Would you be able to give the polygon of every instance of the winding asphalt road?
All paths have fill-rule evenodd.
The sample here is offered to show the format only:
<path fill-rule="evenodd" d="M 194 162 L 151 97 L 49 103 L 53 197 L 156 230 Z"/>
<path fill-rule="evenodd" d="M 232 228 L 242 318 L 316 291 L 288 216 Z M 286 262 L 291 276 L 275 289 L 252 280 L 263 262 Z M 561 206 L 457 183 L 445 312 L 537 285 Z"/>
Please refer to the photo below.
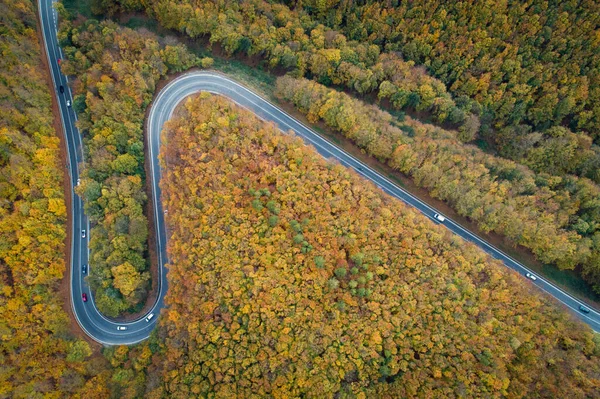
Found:
<path fill-rule="evenodd" d="M 158 158 L 160 146 L 160 136 L 164 123 L 170 119 L 177 105 L 187 97 L 200 91 L 206 91 L 224 96 L 254 113 L 263 120 L 272 121 L 284 132 L 292 131 L 328 159 L 334 159 L 371 181 L 388 194 L 396 197 L 437 222 L 433 217 L 437 211 L 407 192 L 379 173 L 317 134 L 282 110 L 238 83 L 220 74 L 209 72 L 190 72 L 179 77 L 168 84 L 157 94 L 150 109 L 146 127 L 151 169 L 150 179 L 153 193 L 154 223 L 157 231 L 156 242 L 160 274 L 158 298 L 150 311 L 155 316 L 148 322 L 145 315 L 141 319 L 127 323 L 117 323 L 106 318 L 95 307 L 91 293 L 82 273 L 81 265 L 86 264 L 89 255 L 88 238 L 81 239 L 81 230 L 89 231 L 89 222 L 84 214 L 81 199 L 73 192 L 72 210 L 73 220 L 72 233 L 71 301 L 75 316 L 80 326 L 91 338 L 105 345 L 132 344 L 147 338 L 154 327 L 160 311 L 167 288 L 167 282 L 165 265 L 167 261 L 166 251 L 167 245 L 159 183 L 161 174 Z M 66 77 L 61 74 L 56 60 L 62 56 L 56 38 L 56 15 L 50 8 L 51 0 L 40 0 L 40 12 L 51 71 L 56 88 L 65 135 L 67 139 L 70 177 L 72 187 L 76 184 L 79 174 L 79 165 L 84 162 L 81 150 L 81 137 L 75 126 L 76 116 L 65 102 L 72 98 Z M 600 314 L 592 309 L 587 315 L 578 310 L 584 304 L 548 281 L 538 276 L 531 283 L 554 297 L 595 330 L 600 333 Z M 524 276 L 532 272 L 515 260 L 450 219 L 446 218 L 443 224 L 450 230 L 461 237 L 474 243 L 495 258 Z M 84 303 L 80 297 L 84 291 L 91 299 Z M 58 89 L 62 84 L 65 88 L 65 93 L 61 94 Z M 117 330 L 118 326 L 127 327 L 122 331 Z"/>
<path fill-rule="evenodd" d="M 79 325 L 86 334 L 99 343 L 106 345 L 133 344 L 146 339 L 155 326 L 157 317 L 153 317 L 148 323 L 145 319 L 147 315 L 136 321 L 127 323 L 118 323 L 107 318 L 100 313 L 95 305 L 93 295 L 85 279 L 87 273 L 83 273 L 82 266 L 88 264 L 89 254 L 89 221 L 84 212 L 82 199 L 73 190 L 80 176 L 80 170 L 85 160 L 83 156 L 81 135 L 75 125 L 77 118 L 72 108 L 67 105 L 67 101 L 73 102 L 72 93 L 68 83 L 68 78 L 61 73 L 58 60 L 63 58 L 63 54 L 58 44 L 57 37 L 57 14 L 52 7 L 52 0 L 39 0 L 38 4 L 43 36 L 51 74 L 57 98 L 67 146 L 67 169 L 71 186 L 72 207 L 71 211 L 72 219 L 71 234 L 72 232 L 70 277 L 71 285 L 71 304 L 74 315 Z M 166 286 L 159 287 L 160 295 L 149 313 L 153 313 L 157 316 L 159 311 L 163 306 L 163 298 L 166 291 Z M 89 300 L 85 303 L 81 297 L 85 293 Z M 161 281 L 166 281 L 165 275 L 161 275 Z M 86 230 L 85 238 L 82 237 L 82 230 Z M 117 327 L 125 327 L 125 330 L 117 330 Z M 164 268 L 160 267 L 161 273 L 164 274 Z M 62 85 L 64 92 L 59 91 Z"/>

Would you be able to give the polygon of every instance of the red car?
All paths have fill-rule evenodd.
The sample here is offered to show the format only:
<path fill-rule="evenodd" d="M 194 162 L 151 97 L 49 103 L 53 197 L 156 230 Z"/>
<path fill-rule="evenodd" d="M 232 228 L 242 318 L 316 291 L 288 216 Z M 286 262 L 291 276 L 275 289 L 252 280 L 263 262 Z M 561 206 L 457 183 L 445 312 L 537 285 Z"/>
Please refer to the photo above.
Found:
<path fill-rule="evenodd" d="M 82 293 L 82 296 L 83 302 L 87 302 L 87 295 L 86 293 Z"/>
<path fill-rule="evenodd" d="M 60 57 L 59 59 L 58 57 L 57 62 L 60 66 L 61 61 Z"/>

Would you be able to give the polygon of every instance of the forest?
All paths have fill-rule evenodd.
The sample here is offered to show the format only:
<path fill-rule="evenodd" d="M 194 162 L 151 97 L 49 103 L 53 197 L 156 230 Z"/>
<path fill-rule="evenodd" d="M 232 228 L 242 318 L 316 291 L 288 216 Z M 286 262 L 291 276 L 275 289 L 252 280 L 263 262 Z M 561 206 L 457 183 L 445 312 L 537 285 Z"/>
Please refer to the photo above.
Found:
<path fill-rule="evenodd" d="M 162 394 L 171 398 L 204 397 L 317 397 L 358 398 L 385 397 L 593 397 L 600 388 L 600 340 L 591 331 L 531 287 L 529 283 L 482 252 L 381 191 L 341 165 L 328 162 L 298 138 L 285 134 L 221 97 L 203 93 L 186 102 L 167 125 L 160 157 L 165 170 L 161 184 L 169 234 L 169 290 L 162 328 L 165 332 Z"/>
<path fill-rule="evenodd" d="M 600 57 L 594 49 L 600 47 L 600 40 L 595 29 L 600 17 L 600 5 L 592 0 L 577 2 L 573 0 L 550 4 L 544 0 L 491 3 L 470 1 L 447 5 L 439 0 L 402 2 L 396 1 L 281 1 L 295 7 L 262 0 L 227 2 L 220 0 L 189 0 L 184 2 L 168 0 L 104 0 L 97 5 L 97 12 L 111 14 L 143 9 L 166 28 L 177 30 L 192 38 L 208 36 L 211 44 L 219 44 L 229 54 L 244 54 L 264 58 L 269 67 L 277 71 L 289 71 L 296 77 L 311 78 L 323 84 L 344 87 L 360 95 L 376 95 L 386 106 L 428 117 L 434 122 L 462 129 L 461 140 L 467 143 L 474 140 L 505 157 L 530 167 L 535 171 L 559 175 L 570 174 L 587 177 L 600 184 L 600 105 Z"/>
<path fill-rule="evenodd" d="M 78 126 L 83 133 L 85 158 L 91 160 L 83 167 L 81 183 L 76 192 L 84 199 L 85 211 L 92 224 L 90 239 L 90 271 L 88 281 L 95 294 L 96 306 L 105 315 L 115 317 L 127 312 L 139 311 L 144 304 L 151 285 L 149 269 L 148 240 L 148 221 L 144 211 L 147 200 L 145 188 L 143 127 L 145 109 L 152 99 L 158 81 L 166 75 L 200 65 L 202 61 L 190 53 L 181 45 L 160 45 L 154 35 L 119 27 L 115 22 L 90 20 L 78 26 L 69 21 L 62 23 L 59 38 L 67 58 L 61 65 L 63 73 L 73 77 L 74 100 L 73 105 L 79 116 Z"/>
<path fill-rule="evenodd" d="M 78 378 L 84 369 L 83 361 L 91 352 L 87 343 L 76 338 L 70 333 L 68 316 L 64 310 L 59 288 L 65 269 L 66 209 L 62 183 L 67 177 L 60 156 L 60 142 L 54 129 L 51 98 L 36 32 L 36 5 L 28 0 L 14 1 L 0 0 L 1 25 L 0 30 L 0 147 L 0 397 L 28 398 L 37 397 L 59 397 L 69 391 L 71 378 Z"/>
<path fill-rule="evenodd" d="M 151 1 L 147 2 L 106 0 L 98 10 L 110 14 L 123 10 L 128 11 L 145 7 L 150 16 L 157 19 L 163 27 L 180 31 L 192 38 L 210 35 L 210 44 L 219 44 L 228 55 L 241 54 L 264 57 L 271 68 L 278 68 L 292 72 L 296 76 L 307 76 L 326 84 L 342 85 L 361 94 L 376 93 L 382 98 L 388 99 L 393 108 L 400 109 L 410 108 L 420 112 L 427 112 L 438 122 L 463 127 L 466 136 L 475 135 L 479 124 L 477 116 L 470 111 L 471 102 L 455 103 L 443 82 L 430 76 L 421 68 L 417 68 L 412 61 L 406 62 L 394 54 L 384 53 L 375 44 L 350 41 L 342 34 L 331 30 L 307 17 L 302 18 L 285 6 L 260 0 L 251 0 L 239 3 L 218 1 Z"/>
<path fill-rule="evenodd" d="M 51 94 L 36 30 L 36 4 L 30 0 L 0 1 L 0 110 L 0 398 L 154 398 L 290 396 L 355 398 L 386 397 L 595 397 L 600 390 L 599 337 L 499 264 L 338 165 L 325 162 L 311 149 L 221 98 L 205 94 L 187 103 L 169 129 L 169 146 L 163 148 L 166 175 L 162 185 L 169 208 L 170 272 L 169 310 L 146 342 L 130 347 L 109 347 L 101 349 L 73 334 L 60 286 L 65 270 L 66 207 L 62 188 L 67 175 L 60 159 L 60 142 L 53 126 Z M 594 185 L 583 179 L 544 175 L 461 144 L 472 139 L 482 123 L 477 103 L 451 96 L 442 83 L 397 54 L 382 53 L 379 42 L 343 44 L 342 35 L 334 35 L 342 56 L 360 57 L 358 68 L 345 64 L 346 71 L 365 75 L 350 83 L 337 68 L 336 51 L 318 51 L 304 58 L 306 70 L 296 74 L 365 94 L 371 91 L 400 110 L 430 113 L 433 122 L 453 130 L 395 117 L 320 85 L 298 79 L 280 80 L 278 94 L 307 114 L 350 137 L 371 154 L 414 177 L 417 182 L 453 202 L 454 191 L 443 191 L 426 178 L 436 170 L 455 169 L 454 181 L 461 182 L 474 170 L 467 202 L 455 201 L 469 215 L 475 206 L 489 207 L 488 198 L 481 202 L 475 187 L 496 182 L 501 188 L 492 193 L 514 205 L 531 199 L 517 196 L 531 189 L 540 213 L 550 213 L 544 231 L 559 236 L 570 229 L 587 239 L 595 225 Z M 90 281 L 106 314 L 115 315 L 139 308 L 149 287 L 142 131 L 144 112 L 160 79 L 193 66 L 208 67 L 211 59 L 197 59 L 182 46 L 149 33 L 124 29 L 112 22 L 67 20 L 64 7 L 57 6 L 63 20 L 59 39 L 67 57 L 61 64 L 64 73 L 73 77 L 74 101 L 89 160 L 79 192 L 94 223 Z M 233 53 L 255 46 L 229 30 L 237 16 L 221 17 L 221 43 L 239 44 Z M 330 50 L 332 34 L 320 24 L 315 49 Z M 451 158 L 452 165 L 421 151 L 428 146 Z M 282 18 L 277 25 L 297 16 L 283 6 L 273 5 Z M 355 129 L 350 128 L 341 107 L 353 107 Z M 371 72 L 387 82 L 383 93 L 371 79 Z M 316 25 L 304 14 L 296 28 Z M 460 157 L 472 157 L 488 169 L 480 169 Z M 293 45 L 280 59 L 298 56 Z M 329 24 L 325 13 L 313 17 Z M 419 161 L 432 165 L 421 171 Z M 126 7 L 141 7 L 133 0 Z M 479 219 L 491 227 L 494 221 Z M 95 5 L 110 6 L 110 0 Z"/>
<path fill-rule="evenodd" d="M 494 231 L 508 237 L 513 243 L 528 247 L 543 263 L 554 264 L 563 269 L 578 269 L 596 292 L 600 293 L 600 188 L 588 180 L 571 176 L 559 177 L 536 173 L 511 161 L 489 155 L 475 147 L 462 145 L 458 137 L 460 133 L 421 123 L 409 117 L 401 121 L 375 106 L 366 104 L 345 94 L 305 79 L 295 79 L 287 76 L 278 78 L 276 95 L 283 100 L 293 103 L 311 122 L 324 121 L 326 125 L 341 133 L 380 161 L 413 178 L 416 184 L 429 190 L 432 196 L 446 201 L 462 215 L 476 221 L 483 232 Z"/>
<path fill-rule="evenodd" d="M 402 1 L 291 0 L 285 2 L 306 12 L 329 27 L 343 32 L 350 40 L 373 43 L 386 52 L 399 53 L 404 58 L 426 67 L 427 71 L 444 82 L 455 98 L 468 97 L 481 106 L 482 132 L 502 155 L 525 164 L 536 170 L 553 174 L 572 173 L 589 177 L 600 183 L 600 62 L 598 26 L 600 22 L 600 3 L 592 0 L 549 1 L 545 0 L 489 2 L 474 1 L 450 2 L 436 0 Z M 560 135 L 553 127 L 562 126 L 573 130 L 560 129 Z"/>
<path fill-rule="evenodd" d="M 593 11 L 595 5 L 585 2 L 578 6 L 566 2 L 551 8 L 553 13 L 561 11 L 561 23 L 565 31 L 565 44 L 557 36 L 548 37 L 548 43 L 565 46 L 577 53 L 573 60 L 584 58 L 581 77 L 575 73 L 573 62 L 551 57 L 542 41 L 521 46 L 531 51 L 514 61 L 510 52 L 498 56 L 493 64 L 486 52 L 494 53 L 503 41 L 520 40 L 528 35 L 500 38 L 499 21 L 511 21 L 519 32 L 528 24 L 517 19 L 516 8 L 510 9 L 511 19 L 503 19 L 503 10 L 489 10 L 490 5 L 479 5 L 472 15 L 480 18 L 469 38 L 469 43 L 487 43 L 483 45 L 465 47 L 482 53 L 468 68 L 480 72 L 502 62 L 505 75 L 490 73 L 481 75 L 481 82 L 453 63 L 453 74 L 464 71 L 465 77 L 450 78 L 431 72 L 433 66 L 445 65 L 442 58 L 435 60 L 407 56 L 400 43 L 410 36 L 392 28 L 395 15 L 399 27 L 416 27 L 425 17 L 423 2 L 412 2 L 413 8 L 393 2 L 286 2 L 294 7 L 261 0 L 248 0 L 233 4 L 216 0 L 177 2 L 166 0 L 136 1 L 105 0 L 100 9 L 109 14 L 143 9 L 165 27 L 177 30 L 192 38 L 208 37 L 211 44 L 219 45 L 227 54 L 260 57 L 277 74 L 287 73 L 294 78 L 306 77 L 326 86 L 333 86 L 378 102 L 380 106 L 412 115 L 411 121 L 428 120 L 437 126 L 429 140 L 420 140 L 421 148 L 401 147 L 404 156 L 415 151 L 421 155 L 394 167 L 415 179 L 417 184 L 428 189 L 433 196 L 445 200 L 460 214 L 476 221 L 482 230 L 500 233 L 510 241 L 530 249 L 539 260 L 562 269 L 575 269 L 596 293 L 600 293 L 600 147 L 594 144 L 595 128 L 582 120 L 593 121 L 596 73 L 591 67 L 597 58 L 589 56 L 590 27 L 597 16 Z M 462 33 L 450 20 L 446 31 L 435 36 L 441 51 L 444 41 L 460 40 Z M 380 153 L 400 153 L 397 142 L 380 137 L 381 142 L 370 142 Z M 555 91 L 562 110 L 553 109 L 546 89 Z M 496 30 L 489 27 L 489 40 L 483 40 L 485 23 L 495 15 Z M 526 63 L 546 79 L 538 82 L 523 68 Z M 477 87 L 487 84 L 487 90 L 467 90 L 460 79 L 466 79 Z M 548 59 L 547 63 L 533 62 L 535 48 Z M 442 15 L 454 15 L 432 0 L 432 7 Z M 564 115 L 542 123 L 540 115 Z M 382 15 L 389 14 L 388 29 L 381 26 Z M 557 18 L 550 17 L 535 24 L 554 24 Z M 464 64 L 476 57 L 460 53 Z M 540 8 L 532 5 L 527 15 L 538 13 Z M 580 33 L 574 26 L 579 19 L 584 22 Z M 442 155 L 451 153 L 457 157 L 444 160 Z M 441 143 L 439 134 L 453 139 Z M 514 98 L 515 93 L 526 96 L 529 100 Z M 564 112 L 564 103 L 575 104 Z M 454 56 L 460 52 L 446 51 L 447 55 Z M 414 39 L 406 47 L 421 42 Z"/>

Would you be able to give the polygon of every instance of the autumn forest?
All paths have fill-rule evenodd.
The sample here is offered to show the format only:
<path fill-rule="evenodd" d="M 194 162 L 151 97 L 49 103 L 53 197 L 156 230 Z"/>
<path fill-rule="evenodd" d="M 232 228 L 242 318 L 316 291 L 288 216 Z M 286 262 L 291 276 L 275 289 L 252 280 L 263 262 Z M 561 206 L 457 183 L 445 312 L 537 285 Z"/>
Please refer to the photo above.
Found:
<path fill-rule="evenodd" d="M 248 0 L 236 5 L 217 0 L 176 2 L 157 0 L 145 2 L 109 0 L 102 3 L 106 12 L 144 10 L 167 28 L 174 29 L 191 38 L 209 37 L 209 43 L 221 46 L 227 54 L 261 57 L 269 69 L 286 71 L 291 77 L 304 78 L 377 101 L 390 111 L 401 111 L 436 125 L 445 137 L 453 137 L 452 144 L 440 152 L 459 152 L 460 162 L 444 160 L 443 170 L 457 176 L 474 165 L 476 175 L 465 179 L 485 179 L 483 194 L 468 185 L 461 187 L 471 204 L 461 207 L 451 197 L 465 178 L 445 177 L 445 181 L 417 182 L 435 197 L 448 201 L 459 213 L 475 220 L 483 230 L 499 232 L 511 242 L 527 247 L 543 262 L 561 269 L 574 269 L 596 292 L 600 294 L 600 150 L 595 122 L 600 120 L 600 78 L 597 74 L 600 57 L 587 52 L 600 44 L 592 29 L 600 15 L 595 2 L 587 2 L 578 7 L 566 1 L 555 7 L 543 1 L 528 8 L 522 19 L 518 19 L 520 8 L 498 5 L 498 10 L 482 4 L 472 9 L 473 32 L 464 33 L 466 8 L 447 9 L 436 2 L 412 2 L 413 6 L 398 2 L 350 2 L 334 0 L 315 3 L 306 1 L 286 5 L 260 0 Z M 430 174 L 435 177 L 441 165 L 430 166 L 427 153 L 419 153 L 416 160 L 420 165 L 407 164 L 401 171 L 414 176 L 417 167 L 436 168 Z M 510 212 L 499 217 L 506 196 L 511 197 Z M 511 21 L 516 32 L 510 37 L 503 28 L 504 21 Z M 435 20 L 425 20 L 426 8 L 436 9 Z M 453 47 L 472 48 L 472 54 L 446 50 Z M 395 151 L 400 143 L 390 141 L 385 151 Z M 526 208 L 527 218 L 521 221 L 519 208 Z M 506 217 L 511 225 L 503 229 L 501 217 Z M 489 183 L 498 186 L 499 193 L 490 192 Z M 444 55 L 431 60 L 435 48 Z M 427 27 L 432 35 L 417 36 Z M 544 9 L 545 19 L 537 18 Z M 512 54 L 522 47 L 523 54 Z M 399 31 L 416 32 L 408 36 Z M 477 41 L 479 46 L 465 45 Z"/>
<path fill-rule="evenodd" d="M 597 389 L 599 339 L 582 329 L 518 278 L 473 246 L 469 245 L 375 188 L 341 166 L 325 161 L 298 138 L 282 135 L 274 126 L 260 123 L 253 115 L 216 96 L 203 95 L 186 103 L 184 112 L 168 126 L 163 163 L 168 171 L 161 182 L 167 208 L 176 210 L 168 213 L 172 289 L 168 292 L 165 325 L 166 364 L 178 372 L 167 375 L 165 382 L 167 396 L 262 397 L 407 397 L 416 396 L 471 397 L 527 397 L 536 392 L 552 397 L 586 397 Z M 563 377 L 581 371 L 582 382 Z"/>
<path fill-rule="evenodd" d="M 156 233 L 150 184 L 146 118 L 159 90 L 175 77 L 196 69 L 227 75 L 347 148 L 371 166 L 410 181 L 415 194 L 448 207 L 455 217 L 544 269 L 548 280 L 567 275 L 576 283 L 555 282 L 597 309 L 600 301 L 600 5 L 592 0 L 476 2 L 376 0 L 65 0 L 55 3 L 60 72 L 66 77 L 86 162 L 78 165 L 81 181 L 72 191 L 56 87 L 50 74 L 36 1 L 0 1 L 0 398 L 416 398 L 600 398 L 600 335 L 534 283 L 333 159 L 326 159 L 292 132 L 283 132 L 227 98 L 202 91 L 182 101 L 160 135 L 161 193 L 167 239 L 167 289 L 164 304 L 145 337 L 131 345 L 111 345 L 96 341 L 75 318 L 70 289 L 72 271 L 82 267 L 69 256 L 73 240 L 71 202 L 79 196 L 89 223 L 89 272 L 83 277 L 94 308 L 110 321 L 124 326 L 144 313 L 157 294 Z"/>

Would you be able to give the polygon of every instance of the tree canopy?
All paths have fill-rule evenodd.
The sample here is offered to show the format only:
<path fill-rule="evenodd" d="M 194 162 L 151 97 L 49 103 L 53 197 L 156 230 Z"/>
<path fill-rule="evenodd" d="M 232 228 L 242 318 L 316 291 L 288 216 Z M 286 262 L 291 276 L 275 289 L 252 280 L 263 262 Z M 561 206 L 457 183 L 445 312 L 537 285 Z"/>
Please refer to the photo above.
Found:
<path fill-rule="evenodd" d="M 312 112 L 313 120 L 327 114 L 328 124 L 360 139 L 357 144 L 385 162 L 394 159 L 393 167 L 413 177 L 418 185 L 428 188 L 433 196 L 444 199 L 460 213 L 476 221 L 484 231 L 494 231 L 531 250 L 543 262 L 564 269 L 575 269 L 600 293 L 600 204 L 600 147 L 594 143 L 596 129 L 582 121 L 592 121 L 597 110 L 594 105 L 597 56 L 589 52 L 595 39 L 596 4 L 564 2 L 555 7 L 536 0 L 530 6 L 468 2 L 449 6 L 436 2 L 371 2 L 323 1 L 284 2 L 295 7 L 259 0 L 247 0 L 240 2 L 151 0 L 146 2 L 110 0 L 103 3 L 109 13 L 143 9 L 165 27 L 177 30 L 192 38 L 207 36 L 211 44 L 219 44 L 228 55 L 244 54 L 257 56 L 278 73 L 288 70 L 290 77 L 307 77 L 318 83 L 377 98 L 381 105 L 438 123 L 436 128 L 407 117 L 412 126 L 405 125 L 401 140 L 375 134 L 364 118 L 362 132 L 352 126 L 357 117 L 350 106 L 340 109 L 340 101 L 330 99 L 323 109 Z M 565 37 L 550 34 L 553 26 L 561 26 Z M 476 140 L 487 152 L 463 144 Z M 473 21 L 465 18 L 472 5 Z M 311 102 L 309 93 L 300 102 Z M 504 31 L 504 22 L 511 25 Z M 429 5 L 435 12 L 427 13 Z"/>
<path fill-rule="evenodd" d="M 283 77 L 278 79 L 276 93 L 279 98 L 292 103 L 312 121 L 321 120 L 350 139 L 377 159 L 414 178 L 416 184 L 429 190 L 432 196 L 446 201 L 462 215 L 476 221 L 483 231 L 495 231 L 509 238 L 512 242 L 529 248 L 543 262 L 555 265 L 562 269 L 578 269 L 596 292 L 600 292 L 600 188 L 586 179 L 573 176 L 558 177 L 532 171 L 511 161 L 489 155 L 475 147 L 462 144 L 459 140 L 460 133 L 421 123 L 408 117 L 401 122 L 396 118 L 374 106 L 366 104 L 349 96 L 308 80 Z"/>
<path fill-rule="evenodd" d="M 360 94 L 375 94 L 392 108 L 410 111 L 439 123 L 463 128 L 461 140 L 469 142 L 479 137 L 503 156 L 524 164 L 539 172 L 585 176 L 600 184 L 600 109 L 597 105 L 600 95 L 599 55 L 594 51 L 600 44 L 597 32 L 599 6 L 595 1 L 550 3 L 545 0 L 496 2 L 397 1 L 284 1 L 246 0 L 242 2 L 150 0 L 104 0 L 97 11 L 111 13 L 143 9 L 167 29 L 175 29 L 192 38 L 208 36 L 211 44 L 219 44 L 229 55 L 242 54 L 261 56 L 270 68 L 289 71 L 297 77 L 311 78 L 323 84 L 344 86 Z"/>
<path fill-rule="evenodd" d="M 600 63 L 598 27 L 600 23 L 600 4 L 595 1 L 565 1 L 555 2 L 543 0 L 490 2 L 474 1 L 449 2 L 436 0 L 400 1 L 340 1 L 293 0 L 284 2 L 303 10 L 330 28 L 341 31 L 351 40 L 375 44 L 382 50 L 401 53 L 404 58 L 426 67 L 428 72 L 443 81 L 459 103 L 464 98 L 476 100 L 484 123 L 482 132 L 502 155 L 528 165 L 535 170 L 556 174 L 573 173 L 600 181 L 600 105 Z M 578 134 L 571 132 L 558 126 L 568 127 Z"/>
<path fill-rule="evenodd" d="M 42 62 L 42 54 L 36 33 L 36 3 L 27 0 L 11 1 L 0 0 L 0 13 L 2 17 L 0 41 L 0 150 L 0 397 L 24 398 L 61 397 L 82 386 L 86 381 L 81 377 L 85 372 L 84 362 L 91 352 L 88 344 L 72 336 L 68 327 L 69 319 L 64 310 L 59 286 L 65 270 L 66 209 L 63 191 L 65 169 L 60 157 L 60 142 L 53 126 L 51 98 L 46 78 L 46 68 Z"/>
<path fill-rule="evenodd" d="M 563 311 L 524 280 L 475 247 L 380 191 L 340 165 L 323 160 L 316 151 L 223 98 L 204 93 L 188 101 L 166 128 L 161 161 L 165 169 L 161 183 L 169 235 L 169 293 L 161 329 L 165 330 L 162 395 L 175 398 L 194 396 L 239 397 L 503 397 L 592 397 L 598 389 L 600 342 L 590 329 Z"/>

